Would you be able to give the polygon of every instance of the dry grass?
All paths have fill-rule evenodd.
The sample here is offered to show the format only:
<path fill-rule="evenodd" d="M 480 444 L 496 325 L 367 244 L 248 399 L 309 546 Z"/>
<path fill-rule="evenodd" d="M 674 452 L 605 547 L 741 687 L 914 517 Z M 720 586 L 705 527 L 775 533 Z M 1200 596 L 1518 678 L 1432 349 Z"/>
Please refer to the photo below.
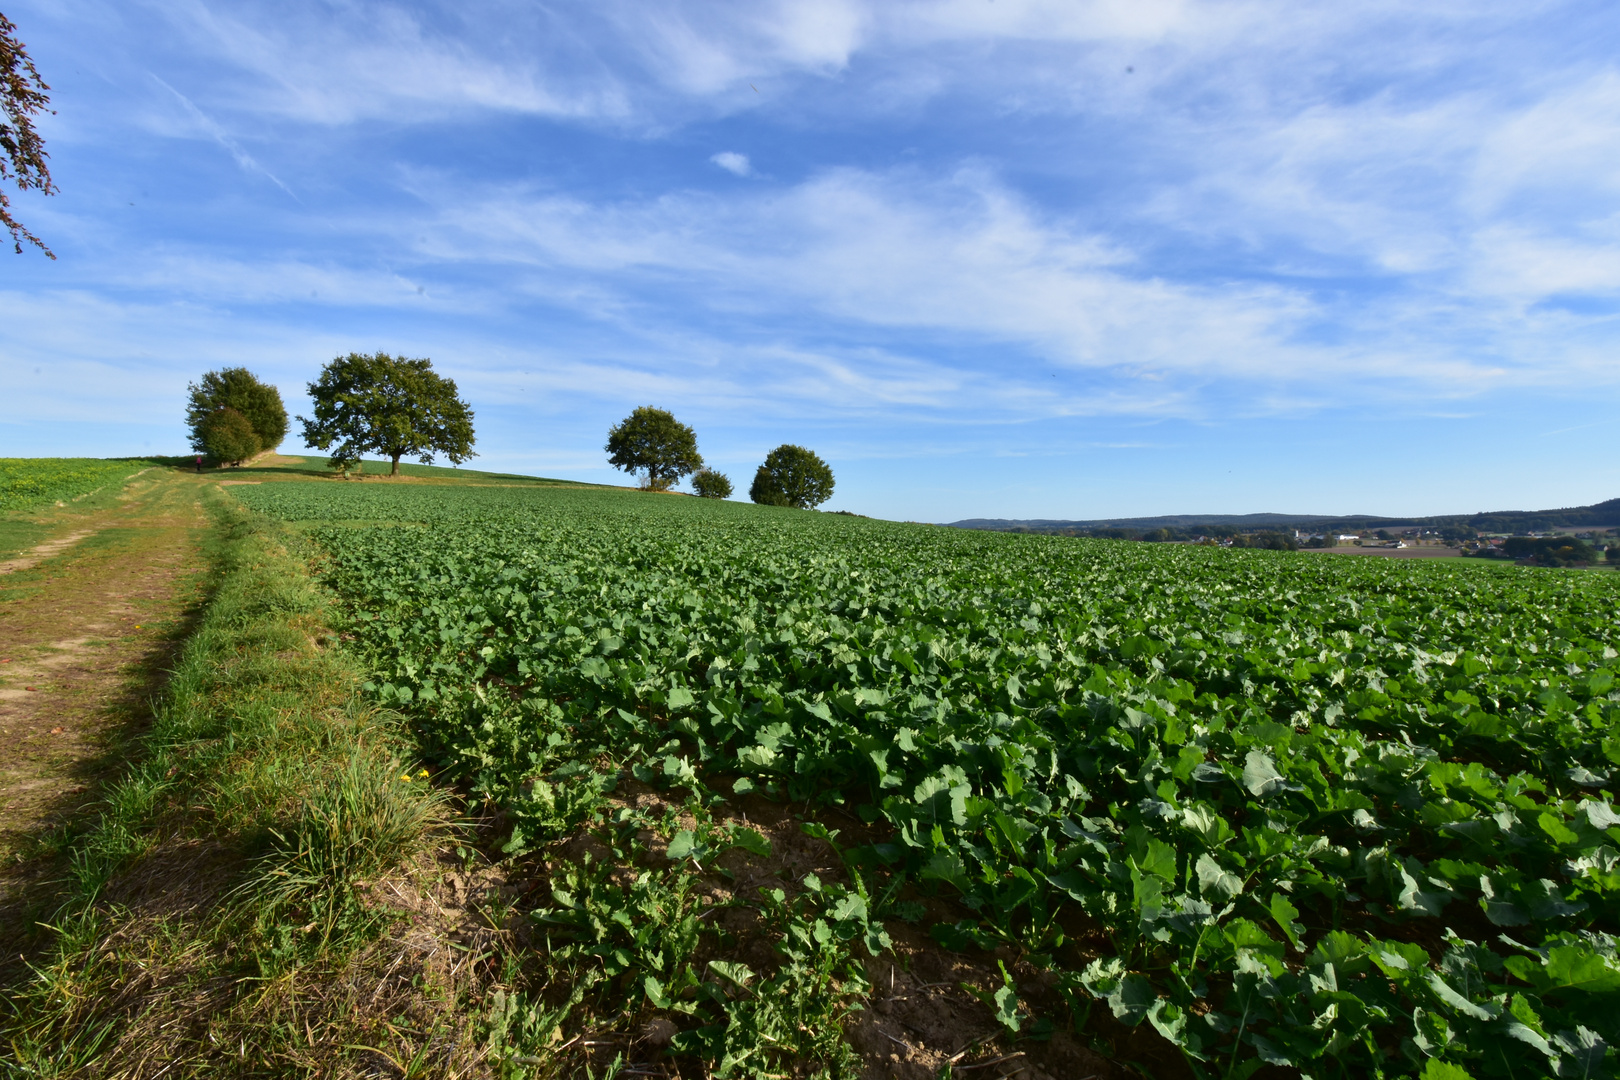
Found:
<path fill-rule="evenodd" d="M 104 788 L 94 820 L 39 844 L 30 877 L 33 932 L 18 943 L 30 966 L 9 968 L 0 1015 L 0 1074 L 31 1077 L 486 1076 L 478 1019 L 498 968 L 507 907 L 505 883 L 489 872 L 473 873 L 452 848 L 451 806 L 410 764 L 412 747 L 396 718 L 361 703 L 353 660 L 325 646 L 324 600 L 280 535 L 221 504 L 220 538 L 210 552 L 217 579 L 213 600 L 183 654 L 149 732 L 133 746 L 125 773 Z"/>

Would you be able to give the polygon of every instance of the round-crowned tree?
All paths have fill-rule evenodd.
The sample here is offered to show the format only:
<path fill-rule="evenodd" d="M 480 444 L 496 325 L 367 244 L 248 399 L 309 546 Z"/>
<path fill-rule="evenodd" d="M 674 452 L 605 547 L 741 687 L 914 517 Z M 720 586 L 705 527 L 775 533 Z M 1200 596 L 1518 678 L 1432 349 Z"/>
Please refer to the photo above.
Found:
<path fill-rule="evenodd" d="M 629 473 L 644 475 L 643 487 L 662 492 L 684 477 L 702 468 L 703 462 L 698 450 L 695 433 L 691 427 L 682 424 L 668 411 L 649 406 L 638 407 L 629 417 L 610 429 L 605 449 L 613 466 Z"/>
<path fill-rule="evenodd" d="M 817 454 L 801 446 L 785 444 L 771 451 L 756 473 L 750 492 L 750 498 L 756 503 L 809 509 L 819 505 L 831 497 L 834 489 L 834 477 L 831 469 Z"/>
<path fill-rule="evenodd" d="M 221 407 L 203 419 L 197 426 L 199 448 L 218 464 L 239 465 L 259 452 L 264 447 L 249 420 L 231 407 Z"/>
<path fill-rule="evenodd" d="M 456 465 L 474 456 L 473 414 L 468 404 L 459 398 L 456 383 L 433 372 L 430 359 L 411 359 L 380 353 L 369 355 L 352 353 L 326 364 L 318 380 L 307 386 L 314 405 L 314 419 L 299 417 L 306 445 L 325 450 L 331 448 L 329 463 L 335 468 L 347 468 L 368 452 L 380 453 L 392 461 L 391 475 L 398 475 L 400 458 L 408 455 L 430 465 L 439 452 Z"/>
<path fill-rule="evenodd" d="M 210 454 L 202 434 L 202 426 L 222 408 L 230 409 L 247 421 L 259 442 L 261 450 L 274 449 L 283 441 L 288 429 L 288 416 L 277 388 L 261 381 L 243 366 L 208 372 L 198 382 L 188 385 L 189 395 L 186 417 L 194 450 Z"/>
<path fill-rule="evenodd" d="M 714 470 L 705 468 L 697 472 L 692 479 L 692 486 L 697 495 L 704 498 L 725 499 L 731 496 L 733 489 L 732 483 L 727 476 Z"/>

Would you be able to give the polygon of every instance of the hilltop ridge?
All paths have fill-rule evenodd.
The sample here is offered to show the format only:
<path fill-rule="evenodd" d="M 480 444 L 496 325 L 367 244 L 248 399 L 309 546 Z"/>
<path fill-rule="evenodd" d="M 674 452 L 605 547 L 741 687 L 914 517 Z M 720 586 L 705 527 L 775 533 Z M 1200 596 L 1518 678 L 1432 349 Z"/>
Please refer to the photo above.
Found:
<path fill-rule="evenodd" d="M 1396 526 L 1431 526 L 1462 525 L 1484 532 L 1518 532 L 1570 528 L 1620 528 L 1620 497 L 1586 506 L 1530 511 L 1509 510 L 1452 515 L 1414 516 L 1385 516 L 1370 514 L 1326 515 L 1272 513 L 1232 514 L 1182 514 L 1147 517 L 1081 520 L 969 518 L 947 524 L 951 527 L 996 531 L 1030 531 L 1091 530 L 1107 528 L 1157 529 L 1162 528 L 1188 529 L 1198 526 L 1246 526 L 1254 528 L 1321 528 L 1362 529 Z"/>

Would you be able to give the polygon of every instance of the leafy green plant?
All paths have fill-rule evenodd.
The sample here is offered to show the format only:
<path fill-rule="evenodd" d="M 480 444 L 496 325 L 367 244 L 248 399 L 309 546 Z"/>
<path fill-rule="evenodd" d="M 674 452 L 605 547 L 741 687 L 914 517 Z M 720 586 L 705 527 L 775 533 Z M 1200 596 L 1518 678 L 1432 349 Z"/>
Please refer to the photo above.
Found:
<path fill-rule="evenodd" d="M 679 792 L 695 807 L 742 792 L 846 808 L 879 830 L 879 840 L 845 854 L 852 867 L 954 901 L 959 913 L 930 931 L 951 948 L 1012 947 L 1052 972 L 1080 1015 L 1093 1004 L 1172 1040 L 1201 1075 L 1242 1075 L 1266 1062 L 1326 1075 L 1435 1075 L 1459 1068 L 1477 1079 L 1613 1067 L 1615 939 L 1620 908 L 1620 685 L 1620 591 L 1610 574 L 1540 574 L 1497 564 L 1307 559 L 1276 553 L 941 530 L 827 515 L 791 520 L 722 502 L 642 499 L 608 492 L 461 490 L 334 493 L 315 483 L 245 489 L 252 505 L 311 524 L 374 672 L 371 693 L 413 715 L 442 767 L 503 806 L 523 807 L 534 777 L 590 785 L 621 773 Z M 1080 913 L 1108 937 L 1108 955 L 1080 951 L 1063 930 Z M 867 941 L 817 906 L 829 932 L 849 957 Z M 694 966 L 691 977 L 741 1001 L 747 996 Z M 347 520 L 429 524 L 428 528 L 353 528 Z M 727 1043 L 707 1041 L 702 1052 L 718 1062 Z M 815 890 L 777 901 L 781 913 Z M 693 829 L 691 852 L 712 843 Z"/>
<path fill-rule="evenodd" d="M 110 484 L 119 483 L 152 463 L 133 459 L 124 460 L 43 458 L 0 458 L 0 511 L 22 511 L 87 495 Z"/>

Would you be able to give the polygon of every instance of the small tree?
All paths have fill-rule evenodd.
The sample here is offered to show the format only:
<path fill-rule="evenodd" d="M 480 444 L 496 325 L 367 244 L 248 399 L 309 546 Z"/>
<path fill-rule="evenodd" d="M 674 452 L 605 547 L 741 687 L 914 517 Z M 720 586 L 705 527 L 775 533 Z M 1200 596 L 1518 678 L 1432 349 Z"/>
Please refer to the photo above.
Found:
<path fill-rule="evenodd" d="M 809 509 L 819 505 L 831 497 L 834 487 L 834 476 L 829 466 L 815 453 L 801 446 L 785 444 L 771 451 L 756 473 L 750 492 L 750 498 L 756 503 Z"/>
<path fill-rule="evenodd" d="M 414 455 L 424 464 L 432 464 L 435 453 L 442 453 L 456 465 L 474 456 L 473 414 L 468 404 L 458 397 L 455 383 L 432 372 L 430 359 L 408 359 L 379 352 L 369 355 L 353 353 L 333 360 L 307 388 L 314 404 L 314 419 L 299 417 L 306 444 L 324 450 L 331 448 L 330 464 L 337 469 L 356 462 L 367 452 L 379 453 L 392 461 L 391 475 L 398 475 L 400 458 Z"/>
<path fill-rule="evenodd" d="M 729 498 L 734 490 L 732 484 L 727 475 L 706 468 L 697 472 L 692 479 L 693 490 L 702 498 L 724 499 Z"/>
<path fill-rule="evenodd" d="M 262 382 L 244 367 L 233 367 L 207 373 L 199 381 L 188 386 L 190 397 L 186 414 L 193 449 L 208 453 L 202 431 L 203 425 L 222 408 L 229 409 L 246 419 L 260 444 L 260 449 L 274 449 L 284 440 L 288 426 L 288 416 L 277 388 Z"/>
<path fill-rule="evenodd" d="M 241 413 L 229 407 L 221 407 L 203 419 L 196 428 L 198 448 L 219 464 L 239 465 L 262 450 L 262 444 L 249 420 Z"/>
<path fill-rule="evenodd" d="M 610 430 L 605 448 L 612 466 L 630 473 L 645 473 L 645 488 L 657 491 L 665 490 L 685 476 L 703 468 L 693 428 L 682 424 L 668 411 L 644 405 Z"/>

